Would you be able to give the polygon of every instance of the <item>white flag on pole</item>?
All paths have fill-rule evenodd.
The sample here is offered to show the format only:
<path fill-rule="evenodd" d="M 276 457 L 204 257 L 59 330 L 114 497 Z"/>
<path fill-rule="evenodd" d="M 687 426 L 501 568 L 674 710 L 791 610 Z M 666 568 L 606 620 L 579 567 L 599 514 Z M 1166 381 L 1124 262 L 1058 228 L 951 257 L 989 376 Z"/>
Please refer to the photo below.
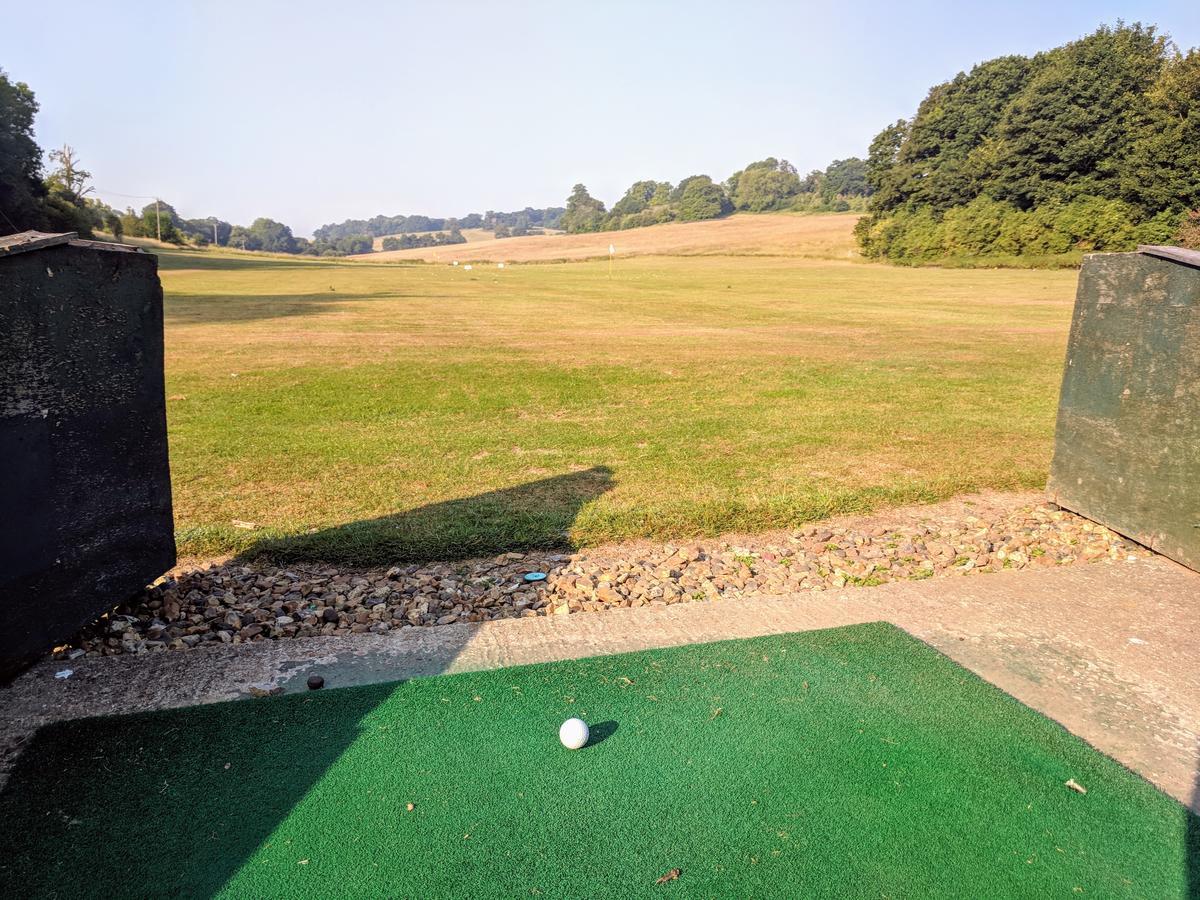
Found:
<path fill-rule="evenodd" d="M 608 251 L 610 256 L 615 254 L 615 246 L 612 244 L 609 245 L 609 249 Z"/>

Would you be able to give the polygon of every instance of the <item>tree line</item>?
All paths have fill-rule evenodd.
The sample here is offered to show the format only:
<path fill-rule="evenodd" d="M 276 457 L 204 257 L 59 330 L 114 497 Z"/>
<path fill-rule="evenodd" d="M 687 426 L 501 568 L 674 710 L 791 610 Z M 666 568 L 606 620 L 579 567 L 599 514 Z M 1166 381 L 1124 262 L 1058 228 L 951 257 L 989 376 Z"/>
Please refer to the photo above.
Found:
<path fill-rule="evenodd" d="M 1200 50 L 1182 52 L 1152 26 L 1119 24 L 1032 57 L 1007 56 L 987 61 L 930 90 L 912 118 L 889 125 L 870 144 L 866 176 L 873 190 L 868 215 L 858 222 L 857 237 L 865 255 L 909 264 L 959 257 L 1052 256 L 1096 250 L 1130 250 L 1140 243 L 1200 245 Z"/>
<path fill-rule="evenodd" d="M 25 83 L 13 81 L 0 69 L 0 231 L 35 230 L 78 233 L 89 238 L 97 231 L 107 231 L 119 240 L 126 236 L 149 237 L 180 244 L 232 246 L 250 250 L 321 255 L 339 255 L 371 251 L 372 238 L 345 237 L 334 240 L 309 240 L 294 236 L 289 226 L 268 218 L 258 218 L 248 226 L 237 226 L 217 218 L 185 219 L 168 202 L 156 201 L 140 209 L 117 210 L 95 197 L 90 172 L 84 169 L 75 151 L 68 145 L 47 154 L 50 170 L 46 173 L 42 151 L 32 135 L 38 104 L 32 90 Z"/>
<path fill-rule="evenodd" d="M 557 229 L 564 209 L 559 207 L 537 208 L 527 207 L 522 210 L 510 212 L 488 211 L 484 213 L 472 213 L 462 217 L 441 218 L 417 215 L 376 216 L 370 219 L 351 219 L 338 223 L 323 225 L 314 231 L 314 240 L 331 242 L 348 236 L 363 235 L 378 237 L 412 235 L 429 232 L 444 232 L 448 234 L 465 229 L 483 229 L 495 231 L 497 237 L 519 236 L 543 229 Z M 452 244 L 459 241 L 444 241 Z M 425 243 L 412 246 L 427 246 Z"/>
<path fill-rule="evenodd" d="M 127 236 L 149 237 L 176 244 L 215 245 L 282 253 L 335 256 L 372 251 L 373 240 L 370 235 L 352 234 L 311 240 L 295 236 L 287 225 L 269 218 L 257 218 L 248 226 L 234 225 L 216 217 L 186 219 L 169 203 L 159 200 L 136 209 L 117 210 L 95 197 L 90 173 L 83 168 L 76 152 L 69 146 L 51 151 L 46 158 L 50 167 L 47 173 L 42 151 L 33 136 L 34 119 L 39 107 L 33 91 L 24 83 L 13 81 L 0 69 L 0 233 L 33 230 L 76 233 L 89 238 L 97 231 L 109 232 L 119 240 Z"/>
<path fill-rule="evenodd" d="M 649 180 L 635 182 L 609 210 L 581 184 L 575 185 L 560 220 L 560 227 L 571 233 L 628 229 L 674 221 L 687 222 L 716 218 L 737 211 L 761 212 L 790 210 L 805 211 L 845 211 L 864 208 L 872 189 L 867 179 L 866 162 L 858 157 L 834 161 L 824 170 L 815 170 L 802 177 L 788 161 L 771 157 L 751 163 L 719 184 L 707 175 L 692 175 L 675 184 Z"/>
<path fill-rule="evenodd" d="M 248 226 L 235 225 L 215 217 L 188 219 L 181 217 L 171 204 L 161 201 L 145 205 L 139 212 L 129 209 L 119 215 L 114 229 L 110 220 L 108 229 L 119 239 L 126 235 L 155 238 L 169 243 L 229 247 L 250 251 L 327 256 L 339 256 L 372 252 L 373 239 L 366 235 L 350 235 L 333 240 L 311 240 L 296 236 L 286 224 L 264 217 L 257 218 Z"/>
<path fill-rule="evenodd" d="M 382 251 L 402 250 L 414 248 L 440 246 L 467 243 L 466 239 L 458 228 L 454 227 L 448 231 L 440 232 L 409 233 L 385 237 L 382 242 Z"/>

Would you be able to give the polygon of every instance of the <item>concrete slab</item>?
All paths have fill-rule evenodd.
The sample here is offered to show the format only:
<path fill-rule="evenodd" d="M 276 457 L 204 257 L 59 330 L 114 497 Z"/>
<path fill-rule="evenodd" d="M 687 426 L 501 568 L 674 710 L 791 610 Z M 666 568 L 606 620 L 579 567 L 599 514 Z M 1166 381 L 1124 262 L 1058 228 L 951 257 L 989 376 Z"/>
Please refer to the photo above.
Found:
<path fill-rule="evenodd" d="M 308 674 L 319 673 L 333 687 L 875 621 L 892 621 L 1118 760 L 1200 813 L 1200 576 L 1160 557 L 1132 563 L 1083 565 L 901 583 L 816 594 L 643 608 L 404 630 L 380 636 L 327 637 L 165 653 L 40 663 L 0 692 L 0 765 L 5 773 L 25 741 L 40 724 L 62 719 L 230 700 L 266 690 L 303 691 Z M 70 667 L 69 679 L 55 676 Z"/>

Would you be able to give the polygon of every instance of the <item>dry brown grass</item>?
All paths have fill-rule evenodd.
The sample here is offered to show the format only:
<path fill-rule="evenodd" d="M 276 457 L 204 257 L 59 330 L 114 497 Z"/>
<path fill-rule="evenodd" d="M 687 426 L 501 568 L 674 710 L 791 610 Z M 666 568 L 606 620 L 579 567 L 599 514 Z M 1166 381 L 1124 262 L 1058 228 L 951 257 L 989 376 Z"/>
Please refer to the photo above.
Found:
<path fill-rule="evenodd" d="M 463 229 L 461 232 L 468 244 L 492 241 L 496 239 L 493 231 L 489 229 L 480 228 L 476 229 Z M 382 242 L 389 237 L 401 237 L 406 233 L 402 232 L 376 237 L 373 242 L 373 247 L 377 254 L 382 251 Z M 388 256 L 418 251 L 413 251 L 389 251 Z M 437 248 L 422 248 L 428 250 Z M 462 244 L 453 246 L 462 247 Z M 379 258 L 374 256 L 370 258 Z"/>
<path fill-rule="evenodd" d="M 586 259 L 607 256 L 609 244 L 616 245 L 618 256 L 668 255 L 679 256 L 713 255 L 805 257 L 823 259 L 852 259 L 856 254 L 852 230 L 858 214 L 817 215 L 772 214 L 768 215 L 739 214 L 728 218 L 690 223 L 674 223 L 622 231 L 572 235 L 562 234 L 483 241 L 476 244 L 423 248 L 370 254 L 370 260 L 398 260 L 514 262 L 542 262 Z"/>

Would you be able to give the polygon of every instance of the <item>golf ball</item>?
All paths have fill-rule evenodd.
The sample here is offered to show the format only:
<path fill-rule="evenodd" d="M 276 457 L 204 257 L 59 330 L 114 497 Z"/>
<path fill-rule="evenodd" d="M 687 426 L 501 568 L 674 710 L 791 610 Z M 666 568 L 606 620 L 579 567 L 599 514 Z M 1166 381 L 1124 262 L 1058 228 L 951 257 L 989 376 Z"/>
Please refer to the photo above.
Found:
<path fill-rule="evenodd" d="M 589 737 L 589 730 L 587 724 L 579 718 L 570 718 L 561 725 L 559 732 L 560 741 L 568 749 L 576 750 L 585 746 Z"/>

